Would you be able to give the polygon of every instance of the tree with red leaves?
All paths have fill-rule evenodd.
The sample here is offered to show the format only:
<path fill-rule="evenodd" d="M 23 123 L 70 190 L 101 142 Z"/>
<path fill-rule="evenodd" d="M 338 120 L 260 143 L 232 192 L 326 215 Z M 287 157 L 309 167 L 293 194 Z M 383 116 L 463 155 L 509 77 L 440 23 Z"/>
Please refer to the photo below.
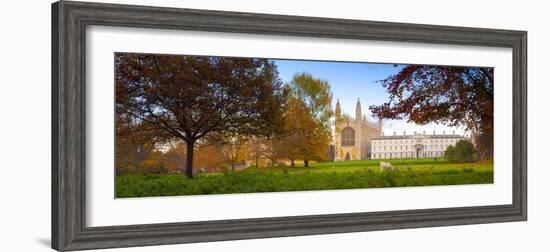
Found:
<path fill-rule="evenodd" d="M 389 101 L 381 105 L 368 107 L 372 112 L 380 118 L 393 119 L 406 119 L 410 122 L 422 125 L 429 123 L 436 123 L 451 126 L 459 126 L 464 127 L 474 134 L 479 154 L 482 158 L 492 158 L 493 148 L 493 83 L 494 75 L 493 68 L 473 67 L 438 66 L 416 65 L 394 65 L 401 69 L 398 73 L 380 81 L 389 94 Z"/>
<path fill-rule="evenodd" d="M 154 131 L 156 136 L 170 142 L 180 140 L 185 142 L 187 155 L 185 169 L 180 172 L 193 179 L 193 153 L 196 142 L 212 134 L 224 135 L 230 133 L 244 135 L 268 135 L 277 130 L 282 114 L 282 105 L 285 101 L 281 82 L 275 65 L 271 61 L 264 59 L 218 57 L 161 55 L 122 53 L 115 54 L 116 104 L 117 113 L 144 124 Z"/>

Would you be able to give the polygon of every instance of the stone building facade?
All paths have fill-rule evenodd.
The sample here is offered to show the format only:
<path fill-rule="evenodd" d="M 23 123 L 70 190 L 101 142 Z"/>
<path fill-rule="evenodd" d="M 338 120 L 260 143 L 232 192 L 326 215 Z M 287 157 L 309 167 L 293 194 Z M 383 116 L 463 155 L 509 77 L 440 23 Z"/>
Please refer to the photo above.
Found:
<path fill-rule="evenodd" d="M 372 139 L 381 137 L 382 125 L 380 119 L 377 123 L 369 122 L 366 117 L 362 112 L 361 104 L 358 98 L 354 119 L 348 115 L 342 114 L 339 100 L 337 101 L 335 111 L 335 130 L 333 146 L 334 155 L 333 158 L 335 161 L 344 160 L 352 160 L 371 159 L 371 141 Z"/>
<path fill-rule="evenodd" d="M 420 133 L 415 132 L 411 135 L 407 135 L 404 131 L 402 135 L 399 135 L 394 132 L 392 136 L 382 136 L 372 139 L 372 158 L 376 159 L 416 158 L 432 158 L 443 157 L 446 149 L 452 145 L 454 146 L 459 140 L 469 140 L 465 137 L 460 135 L 456 135 L 454 130 L 452 134 L 438 134 L 434 131 L 431 135 L 424 132 Z"/>

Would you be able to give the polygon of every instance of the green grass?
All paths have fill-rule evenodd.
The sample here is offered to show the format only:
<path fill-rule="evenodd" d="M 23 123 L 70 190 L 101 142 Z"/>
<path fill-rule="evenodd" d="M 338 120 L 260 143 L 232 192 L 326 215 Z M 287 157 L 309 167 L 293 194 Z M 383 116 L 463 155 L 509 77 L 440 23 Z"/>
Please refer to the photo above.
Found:
<path fill-rule="evenodd" d="M 314 163 L 308 168 L 301 167 L 287 168 L 286 174 L 283 168 L 250 168 L 236 173 L 204 174 L 197 174 L 194 179 L 187 179 L 180 175 L 166 175 L 152 174 L 143 176 L 127 175 L 116 177 L 116 191 L 117 197 L 136 197 L 182 195 L 195 195 L 241 193 L 264 192 L 297 191 L 392 187 L 470 184 L 478 184 L 493 183 L 493 162 L 459 164 L 451 163 L 439 158 L 435 163 L 433 159 L 400 159 L 398 160 L 386 160 L 396 167 L 393 171 L 381 171 L 379 167 L 379 160 L 373 160 L 338 162 L 328 162 Z"/>

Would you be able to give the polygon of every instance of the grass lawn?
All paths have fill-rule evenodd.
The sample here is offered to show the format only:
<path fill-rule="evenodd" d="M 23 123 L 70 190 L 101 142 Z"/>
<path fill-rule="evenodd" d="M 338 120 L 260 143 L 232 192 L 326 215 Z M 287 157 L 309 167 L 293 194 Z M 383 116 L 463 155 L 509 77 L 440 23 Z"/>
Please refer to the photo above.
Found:
<path fill-rule="evenodd" d="M 379 167 L 380 160 L 347 161 L 310 163 L 310 167 L 306 168 L 300 165 L 293 168 L 249 168 L 235 173 L 197 174 L 194 179 L 187 179 L 180 175 L 167 175 L 151 174 L 142 176 L 130 175 L 116 176 L 116 195 L 121 198 L 130 197 L 219 194 L 263 192 L 298 191 L 340 189 L 371 188 L 413 186 L 479 184 L 493 183 L 493 162 L 463 163 L 450 163 L 441 157 L 436 160 L 430 159 L 405 159 L 381 160 L 390 163 L 396 168 L 391 171 L 381 171 Z"/>

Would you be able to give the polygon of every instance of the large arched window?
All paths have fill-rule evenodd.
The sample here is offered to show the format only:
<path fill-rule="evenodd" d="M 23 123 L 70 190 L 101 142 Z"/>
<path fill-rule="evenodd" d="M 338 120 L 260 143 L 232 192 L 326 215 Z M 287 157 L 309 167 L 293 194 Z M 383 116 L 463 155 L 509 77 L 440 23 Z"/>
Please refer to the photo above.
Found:
<path fill-rule="evenodd" d="M 342 130 L 341 141 L 341 145 L 344 146 L 354 146 L 355 144 L 355 133 L 354 129 L 350 128 L 351 127 L 347 127 Z"/>

